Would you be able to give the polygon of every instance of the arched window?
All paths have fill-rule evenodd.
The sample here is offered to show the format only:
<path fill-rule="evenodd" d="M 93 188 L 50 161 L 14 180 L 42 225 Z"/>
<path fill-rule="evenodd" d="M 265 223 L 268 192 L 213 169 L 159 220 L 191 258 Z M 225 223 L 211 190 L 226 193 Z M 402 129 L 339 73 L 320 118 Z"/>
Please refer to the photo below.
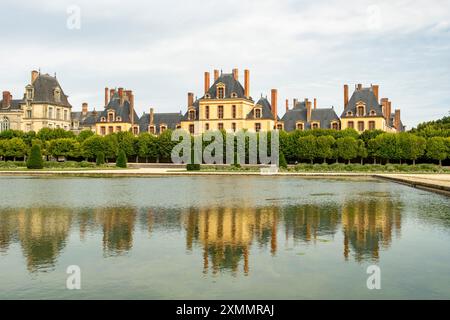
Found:
<path fill-rule="evenodd" d="M 5 117 L 4 116 L 2 120 L 0 120 L 0 132 L 5 131 L 10 129 L 10 123 L 9 118 Z"/>
<path fill-rule="evenodd" d="M 232 94 L 231 92 L 231 97 L 233 98 L 237 98 L 237 93 L 233 92 Z"/>
<path fill-rule="evenodd" d="M 376 114 L 375 110 L 371 110 L 370 113 L 371 116 L 375 116 Z"/>
<path fill-rule="evenodd" d="M 303 123 L 297 123 L 297 130 L 303 130 L 304 126 L 303 128 Z"/>

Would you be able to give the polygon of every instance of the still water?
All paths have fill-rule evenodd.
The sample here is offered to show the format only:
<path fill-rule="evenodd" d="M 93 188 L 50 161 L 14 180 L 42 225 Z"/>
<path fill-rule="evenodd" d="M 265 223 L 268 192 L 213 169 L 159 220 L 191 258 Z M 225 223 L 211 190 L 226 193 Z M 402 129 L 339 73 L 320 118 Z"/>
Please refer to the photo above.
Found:
<path fill-rule="evenodd" d="M 116 178 L 17 178 L 1 177 L 0 185 L 0 299 L 57 299 L 123 298 L 132 299 L 298 299 L 323 298 L 327 299 L 356 298 L 370 299 L 391 298 L 450 298 L 450 198 L 381 180 L 277 177 L 196 177 Z M 81 290 L 66 290 L 67 269 L 71 264 L 81 267 Z M 381 268 L 381 290 L 367 290 L 367 270 L 371 264 Z"/>

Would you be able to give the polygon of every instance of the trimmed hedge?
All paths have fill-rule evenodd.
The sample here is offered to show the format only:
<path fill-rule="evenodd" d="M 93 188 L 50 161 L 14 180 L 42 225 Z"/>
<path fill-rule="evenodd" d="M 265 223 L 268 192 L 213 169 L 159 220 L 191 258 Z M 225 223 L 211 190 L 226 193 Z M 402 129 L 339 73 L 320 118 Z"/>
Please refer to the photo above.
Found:
<path fill-rule="evenodd" d="M 43 162 L 40 145 L 36 144 L 31 147 L 30 155 L 28 159 L 26 164 L 28 169 L 42 169 L 43 167 Z"/>
<path fill-rule="evenodd" d="M 124 151 L 125 150 L 120 150 L 118 156 L 116 160 L 116 166 L 122 168 L 126 168 L 127 166 L 127 160 L 126 155 Z"/>
<path fill-rule="evenodd" d="M 197 171 L 201 170 L 201 168 L 200 164 L 187 164 L 186 167 L 187 171 Z"/>

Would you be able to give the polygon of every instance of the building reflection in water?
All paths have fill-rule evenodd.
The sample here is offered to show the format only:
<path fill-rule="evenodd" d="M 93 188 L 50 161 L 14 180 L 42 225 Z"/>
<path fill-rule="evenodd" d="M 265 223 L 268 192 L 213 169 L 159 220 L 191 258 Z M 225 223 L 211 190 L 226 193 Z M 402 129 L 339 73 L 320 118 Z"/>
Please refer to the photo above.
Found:
<path fill-rule="evenodd" d="M 200 248 L 203 261 L 203 272 L 215 274 L 222 272 L 230 272 L 235 275 L 242 273 L 247 276 L 251 271 L 250 255 L 253 247 L 276 257 L 280 239 L 293 240 L 294 244 L 302 243 L 314 243 L 323 237 L 334 238 L 342 227 L 343 237 L 343 251 L 345 260 L 352 257 L 359 262 L 379 259 L 381 249 L 390 247 L 395 232 L 399 235 L 402 221 L 401 204 L 393 202 L 390 197 L 373 197 L 359 201 L 346 201 L 342 207 L 335 204 L 311 205 L 313 204 L 282 207 L 244 208 L 143 209 L 139 211 L 134 208 L 102 208 L 83 210 L 72 210 L 59 208 L 9 209 L 0 210 L 0 255 L 6 254 L 13 243 L 19 243 L 26 259 L 27 269 L 31 272 L 53 268 L 59 255 L 64 249 L 70 233 L 78 230 L 81 241 L 85 241 L 87 234 L 102 234 L 102 248 L 105 256 L 113 256 L 125 254 L 133 249 L 133 235 L 137 226 L 150 234 L 172 231 L 185 233 L 185 245 L 187 250 L 195 252 Z M 78 227 L 71 230 L 72 224 Z"/>
<path fill-rule="evenodd" d="M 380 254 L 380 248 L 388 248 L 392 242 L 393 234 L 393 230 L 399 237 L 401 228 L 401 216 L 400 205 L 387 198 L 380 197 L 362 201 L 352 201 L 345 203 L 342 209 L 342 229 L 344 236 L 344 256 L 347 261 L 353 248 L 353 255 L 356 261 L 360 262 L 369 260 L 378 261 Z"/>

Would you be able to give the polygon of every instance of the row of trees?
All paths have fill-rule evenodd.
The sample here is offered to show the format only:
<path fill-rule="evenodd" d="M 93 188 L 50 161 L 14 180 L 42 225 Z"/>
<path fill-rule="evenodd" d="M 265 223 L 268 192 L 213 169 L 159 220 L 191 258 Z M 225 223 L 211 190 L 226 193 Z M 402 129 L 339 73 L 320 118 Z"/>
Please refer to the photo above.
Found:
<path fill-rule="evenodd" d="M 415 164 L 416 160 L 425 161 L 437 161 L 441 163 L 449 157 L 450 151 L 450 138 L 437 136 L 427 138 L 410 132 L 396 134 L 388 133 L 378 130 L 366 131 L 361 134 L 352 129 L 341 131 L 320 129 L 307 131 L 280 132 L 280 152 L 289 163 L 305 162 L 354 161 L 379 163 L 400 162 L 409 161 Z M 171 152 L 177 142 L 171 141 L 172 132 L 168 130 L 157 137 L 146 132 L 136 136 L 129 132 L 121 132 L 104 136 L 100 136 L 86 130 L 76 136 L 72 133 L 59 129 L 44 129 L 36 133 L 23 133 L 19 131 L 7 131 L 0 133 L 0 158 L 9 159 L 26 158 L 32 145 L 39 145 L 43 155 L 58 158 L 62 157 L 80 160 L 96 160 L 100 152 L 107 162 L 116 158 L 122 149 L 127 159 L 144 162 L 170 162 Z M 204 143 L 202 147 L 206 147 L 209 143 Z"/>

